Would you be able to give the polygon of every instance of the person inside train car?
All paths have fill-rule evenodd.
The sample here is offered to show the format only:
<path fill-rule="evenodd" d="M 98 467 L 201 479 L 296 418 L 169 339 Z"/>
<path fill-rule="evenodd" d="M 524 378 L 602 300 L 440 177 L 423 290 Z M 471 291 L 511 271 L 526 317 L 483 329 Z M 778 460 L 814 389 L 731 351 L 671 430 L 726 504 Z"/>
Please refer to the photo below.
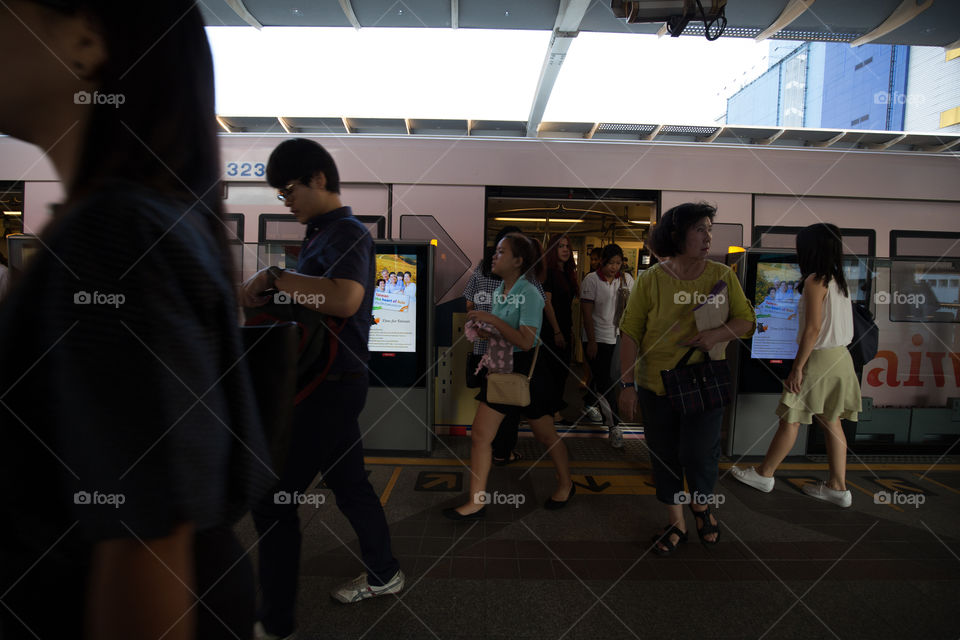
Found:
<path fill-rule="evenodd" d="M 682 507 L 684 502 L 689 502 L 701 542 L 709 544 L 718 543 L 720 534 L 719 524 L 711 508 L 716 503 L 714 489 L 717 482 L 723 407 L 691 416 L 681 416 L 671 407 L 660 373 L 675 367 L 692 346 L 703 352 L 734 339 L 751 335 L 755 326 L 755 315 L 733 271 L 727 266 L 708 260 L 711 242 L 711 226 L 717 210 L 706 203 L 685 203 L 670 209 L 651 233 L 650 244 L 662 261 L 641 273 L 629 299 L 620 326 L 622 333 L 620 410 L 625 419 L 631 419 L 639 406 L 647 445 L 650 451 L 657 499 L 666 505 L 667 525 L 655 534 L 653 551 L 659 555 L 668 555 L 687 539 L 687 529 Z M 727 321 L 713 329 L 698 332 L 694 311 L 695 306 L 705 301 L 720 281 L 726 285 L 725 299 L 712 299 L 729 306 Z M 695 362 L 705 359 L 701 353 L 696 353 L 689 359 Z M 684 492 L 685 477 L 689 493 Z"/>
<path fill-rule="evenodd" d="M 231 527 L 270 486 L 270 460 L 257 415 L 237 322 L 237 306 L 219 188 L 221 170 L 215 125 L 213 63 L 200 9 L 187 0 L 130 5 L 118 0 L 11 0 L 0 4 L 0 75 L 5 86 L 17 87 L 0 101 L 0 131 L 44 149 L 62 183 L 65 197 L 40 235 L 42 247 L 14 284 L 0 311 L 0 430 L 0 638 L 250 638 L 253 628 L 254 587 L 252 568 Z"/>
<path fill-rule="evenodd" d="M 463 296 L 466 300 L 467 313 L 474 310 L 491 312 L 494 293 L 501 283 L 501 278 L 492 271 L 492 263 L 496 248 L 504 237 L 510 233 L 521 233 L 520 228 L 515 226 L 504 226 L 496 235 L 493 246 L 489 248 L 483 259 L 476 267 L 464 289 Z M 503 418 L 492 443 L 492 461 L 499 467 L 521 460 L 523 456 L 516 448 L 520 418 L 519 412 L 508 412 Z M 483 356 L 487 349 L 487 341 L 483 339 L 474 341 L 472 352 L 467 360 L 467 387 L 477 389 L 480 385 L 480 378 L 475 373 Z M 532 283 L 544 301 L 544 308 L 547 308 L 546 295 L 539 280 L 533 279 Z"/>
<path fill-rule="evenodd" d="M 581 304 L 583 352 L 590 370 L 590 379 L 586 405 L 599 411 L 608 430 L 610 445 L 615 448 L 623 448 L 622 430 L 616 413 L 617 392 L 612 373 L 612 359 L 618 339 L 619 331 L 617 314 L 619 298 L 626 299 L 635 282 L 630 275 L 622 272 L 623 250 L 618 244 L 608 244 L 603 248 L 599 267 L 584 278 L 580 292 Z"/>
<path fill-rule="evenodd" d="M 602 248 L 596 247 L 590 251 L 589 258 L 590 256 L 590 272 L 596 271 L 599 267 L 601 263 L 602 257 Z"/>
<path fill-rule="evenodd" d="M 259 561 L 262 601 L 257 630 L 262 638 L 284 637 L 294 632 L 301 542 L 297 500 L 276 500 L 277 492 L 290 496 L 305 494 L 319 473 L 335 495 L 338 508 L 346 516 L 357 535 L 366 572 L 331 591 L 331 597 L 346 604 L 401 591 L 406 580 L 392 551 L 390 531 L 381 503 L 365 474 L 359 419 L 368 391 L 368 340 L 371 323 L 376 268 L 373 237 L 341 201 L 339 172 L 330 154 L 320 145 L 307 139 L 289 139 L 277 146 L 267 160 L 267 182 L 280 191 L 280 198 L 306 230 L 296 272 L 267 268 L 254 275 L 243 285 L 243 301 L 248 307 L 264 304 L 269 298 L 260 294 L 270 288 L 289 293 L 294 300 L 326 315 L 347 320 L 342 331 L 328 339 L 337 340 L 337 355 L 324 380 L 294 408 L 290 448 L 281 476 L 268 496 L 253 507 L 254 520 L 259 536 Z"/>
<path fill-rule="evenodd" d="M 569 236 L 562 234 L 551 236 L 545 254 L 546 274 L 543 285 L 547 300 L 554 313 L 550 314 L 545 306 L 543 326 L 552 332 L 552 339 L 548 337 L 544 342 L 551 347 L 541 354 L 544 364 L 544 372 L 551 377 L 551 398 L 555 404 L 554 417 L 555 422 L 564 421 L 560 413 L 567 405 L 563 400 L 566 381 L 569 373 L 572 353 L 572 330 L 573 324 L 572 307 L 574 299 L 579 296 L 579 286 L 576 265 L 572 255 Z"/>
<path fill-rule="evenodd" d="M 548 454 L 554 463 L 558 480 L 556 489 L 544 505 L 547 509 L 563 508 L 576 492 L 569 471 L 569 460 L 566 446 L 555 430 L 549 396 L 551 392 L 548 377 L 537 367 L 530 381 L 530 404 L 524 407 L 505 405 L 488 402 L 486 376 L 481 379 L 480 402 L 472 425 L 471 438 L 470 496 L 468 502 L 458 507 L 443 509 L 443 516 L 456 521 L 478 519 L 485 516 L 487 501 L 486 486 L 491 464 L 491 442 L 505 415 L 520 414 L 526 417 L 536 438 L 547 447 Z M 519 233 L 509 233 L 498 243 L 492 261 L 492 272 L 502 279 L 494 293 L 491 312 L 472 310 L 467 315 L 470 320 L 490 325 L 508 343 L 513 345 L 513 372 L 526 374 L 530 371 L 540 333 L 544 301 L 531 280 L 541 278 L 544 267 L 539 242 Z"/>
<path fill-rule="evenodd" d="M 802 278 L 799 327 L 797 336 L 798 350 L 788 377 L 776 412 L 779 417 L 778 429 L 760 466 L 742 469 L 733 465 L 730 473 L 740 482 L 764 492 L 770 492 L 775 487 L 774 473 L 794 445 L 800 423 L 809 424 L 815 420 L 826 432 L 829 472 L 829 480 L 803 485 L 803 491 L 809 496 L 845 507 L 852 505 L 852 493 L 845 487 L 846 443 L 840 420 L 857 421 L 861 406 L 861 391 L 851 355 L 847 348 L 853 337 L 853 312 L 842 265 L 842 241 L 839 229 L 831 223 L 818 223 L 805 228 L 796 235 L 796 246 Z"/>

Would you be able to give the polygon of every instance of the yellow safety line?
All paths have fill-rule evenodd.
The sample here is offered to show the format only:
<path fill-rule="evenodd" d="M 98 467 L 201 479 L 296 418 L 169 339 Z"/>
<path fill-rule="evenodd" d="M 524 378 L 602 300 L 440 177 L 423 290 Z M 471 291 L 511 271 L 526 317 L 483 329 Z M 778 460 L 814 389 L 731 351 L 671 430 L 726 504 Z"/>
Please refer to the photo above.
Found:
<path fill-rule="evenodd" d="M 846 484 L 853 487 L 872 498 L 874 497 L 875 493 L 872 493 L 865 489 L 847 480 Z M 897 506 L 887 503 L 883 503 L 887 506 L 897 511 L 902 513 L 903 509 Z"/>
<path fill-rule="evenodd" d="M 954 488 L 932 479 L 928 476 L 923 475 L 915 473 L 913 475 L 919 478 L 919 479 L 928 481 L 936 485 L 954 493 L 960 494 L 960 490 Z"/>
<path fill-rule="evenodd" d="M 380 499 L 381 506 L 385 506 L 388 500 L 402 470 L 402 466 L 396 466 Z"/>

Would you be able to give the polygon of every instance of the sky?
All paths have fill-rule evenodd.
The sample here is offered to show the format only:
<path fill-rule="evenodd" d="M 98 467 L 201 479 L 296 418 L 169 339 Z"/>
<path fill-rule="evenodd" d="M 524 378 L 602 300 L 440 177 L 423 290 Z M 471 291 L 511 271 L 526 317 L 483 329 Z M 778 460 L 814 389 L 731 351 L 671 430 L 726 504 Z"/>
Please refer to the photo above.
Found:
<path fill-rule="evenodd" d="M 265 28 L 208 27 L 216 70 L 217 112 L 225 116 L 485 119 L 527 121 L 551 33 L 544 31 L 439 29 Z M 724 38 L 712 43 L 701 37 L 659 38 L 654 35 L 595 33 L 583 32 L 573 41 L 544 114 L 544 121 L 686 124 L 712 124 L 726 111 L 726 97 L 767 69 L 768 44 L 740 38 Z"/>

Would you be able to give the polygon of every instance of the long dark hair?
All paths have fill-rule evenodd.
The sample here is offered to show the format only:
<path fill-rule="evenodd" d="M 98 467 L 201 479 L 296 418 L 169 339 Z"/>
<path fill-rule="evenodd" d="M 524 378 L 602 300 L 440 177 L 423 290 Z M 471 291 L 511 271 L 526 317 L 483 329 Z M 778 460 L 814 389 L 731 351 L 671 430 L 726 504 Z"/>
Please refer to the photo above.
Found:
<path fill-rule="evenodd" d="M 577 273 L 576 263 L 571 252 L 570 258 L 563 264 L 558 257 L 558 246 L 560 241 L 565 238 L 569 239 L 566 234 L 556 234 L 550 237 L 545 253 L 546 269 L 551 272 L 557 271 L 565 277 L 574 296 L 579 295 L 579 287 Z"/>
<path fill-rule="evenodd" d="M 216 128 L 213 63 L 201 13 L 194 0 L 167 0 L 132 4 L 121 0 L 32 0 L 66 14 L 87 13 L 97 25 L 107 48 L 107 59 L 96 75 L 97 93 L 123 97 L 121 104 L 92 101 L 90 118 L 72 184 L 66 186 L 70 203 L 118 179 L 143 185 L 188 204 L 207 219 L 213 233 L 225 248 L 221 192 L 219 188 L 221 169 Z"/>
<path fill-rule="evenodd" d="M 804 282 L 807 276 L 811 274 L 825 286 L 832 280 L 836 281 L 838 287 L 845 296 L 849 296 L 847 284 L 844 277 L 842 265 L 842 238 L 839 228 L 830 223 L 818 223 L 806 227 L 799 232 L 796 237 L 796 246 L 799 264 L 802 276 L 800 285 L 798 289 L 802 292 Z"/>

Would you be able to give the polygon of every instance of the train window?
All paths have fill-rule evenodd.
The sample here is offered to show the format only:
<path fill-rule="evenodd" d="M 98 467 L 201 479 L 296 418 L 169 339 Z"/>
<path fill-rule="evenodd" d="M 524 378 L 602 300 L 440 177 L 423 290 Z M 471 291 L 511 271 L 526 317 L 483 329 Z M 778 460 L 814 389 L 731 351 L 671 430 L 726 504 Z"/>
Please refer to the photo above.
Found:
<path fill-rule="evenodd" d="M 955 259 L 960 258 L 960 233 L 954 232 L 937 232 L 893 230 L 890 234 L 890 258 L 925 258 L 930 259 L 951 258 Z"/>
<path fill-rule="evenodd" d="M 243 242 L 244 236 L 244 214 L 235 213 L 233 214 L 226 214 L 224 217 L 224 222 L 228 236 L 228 240 L 232 242 L 236 241 Z"/>
<path fill-rule="evenodd" d="M 878 291 L 875 297 L 879 314 L 883 305 L 889 306 L 889 319 L 894 322 L 960 322 L 960 277 L 960 259 L 952 260 L 908 260 L 898 259 L 891 262 L 890 291 Z"/>
<path fill-rule="evenodd" d="M 753 247 L 784 249 L 795 249 L 796 235 L 803 227 L 772 226 L 758 226 L 754 228 Z M 851 229 L 841 228 L 845 255 L 871 257 L 875 256 L 876 238 L 875 229 Z"/>
<path fill-rule="evenodd" d="M 712 227 L 712 238 L 710 259 L 720 262 L 724 261 L 729 246 L 743 247 L 743 224 L 721 223 L 714 223 Z"/>

